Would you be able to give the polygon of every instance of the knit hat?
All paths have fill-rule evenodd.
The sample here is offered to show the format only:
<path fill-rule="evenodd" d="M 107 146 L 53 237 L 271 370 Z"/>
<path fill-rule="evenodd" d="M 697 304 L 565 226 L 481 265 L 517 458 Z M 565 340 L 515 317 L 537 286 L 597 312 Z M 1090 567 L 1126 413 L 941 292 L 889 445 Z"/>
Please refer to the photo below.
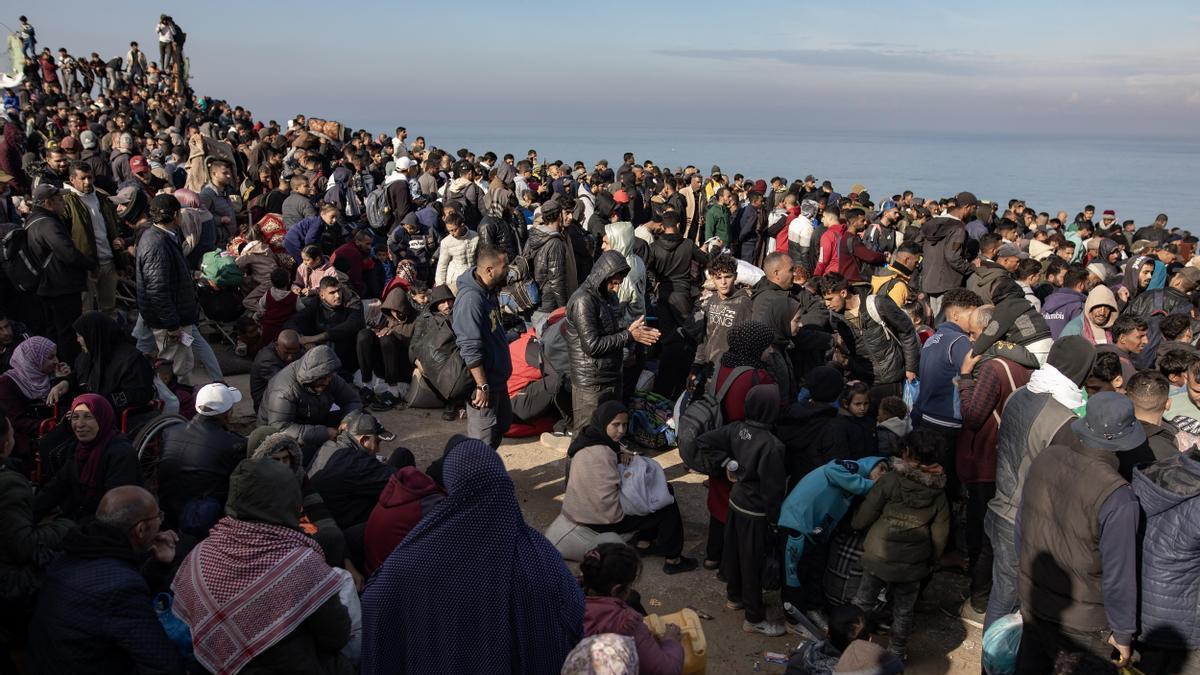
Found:
<path fill-rule="evenodd" d="M 1093 367 L 1095 359 L 1095 347 L 1083 337 L 1078 335 L 1072 335 L 1061 338 L 1053 344 L 1047 357 L 1047 364 L 1052 366 L 1077 386 L 1082 387 Z"/>
<path fill-rule="evenodd" d="M 837 400 L 843 390 L 845 383 L 843 375 L 837 369 L 827 366 L 820 366 L 810 371 L 806 379 L 806 385 L 813 401 L 827 403 Z"/>
<path fill-rule="evenodd" d="M 1132 401 L 1124 395 L 1113 392 L 1100 392 L 1088 399 L 1084 418 L 1075 419 L 1071 427 L 1085 447 L 1099 448 L 1112 452 L 1121 452 L 1131 450 L 1143 444 L 1147 437 L 1142 425 L 1135 416 Z"/>

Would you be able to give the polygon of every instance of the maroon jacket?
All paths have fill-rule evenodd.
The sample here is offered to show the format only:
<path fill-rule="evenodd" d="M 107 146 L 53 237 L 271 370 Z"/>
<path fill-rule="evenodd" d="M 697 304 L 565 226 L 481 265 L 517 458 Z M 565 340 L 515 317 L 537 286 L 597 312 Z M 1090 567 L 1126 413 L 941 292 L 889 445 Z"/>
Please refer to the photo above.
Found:
<path fill-rule="evenodd" d="M 330 258 L 331 262 L 340 259 L 345 259 L 349 261 L 349 267 L 346 271 L 348 283 L 361 298 L 365 288 L 364 272 L 370 265 L 367 258 L 357 246 L 352 239 L 334 250 Z"/>
<path fill-rule="evenodd" d="M 958 384 L 962 425 L 956 448 L 956 459 L 959 478 L 965 483 L 979 483 L 996 482 L 996 449 L 999 423 L 1003 413 L 1004 405 L 1014 390 L 1027 384 L 1032 371 L 1004 357 L 994 357 L 981 362 L 975 370 L 973 378 L 961 378 Z"/>
<path fill-rule="evenodd" d="M 364 546 L 366 572 L 369 576 L 382 565 L 391 553 L 417 524 L 444 496 L 437 484 L 428 476 L 412 466 L 402 468 L 390 477 L 367 521 Z"/>
<path fill-rule="evenodd" d="M 584 632 L 586 636 L 614 633 L 634 638 L 640 666 L 638 672 L 644 675 L 679 675 L 682 671 L 684 660 L 683 646 L 675 640 L 664 640 L 660 643 L 646 625 L 638 612 L 618 598 L 603 596 L 586 596 L 585 601 Z"/>

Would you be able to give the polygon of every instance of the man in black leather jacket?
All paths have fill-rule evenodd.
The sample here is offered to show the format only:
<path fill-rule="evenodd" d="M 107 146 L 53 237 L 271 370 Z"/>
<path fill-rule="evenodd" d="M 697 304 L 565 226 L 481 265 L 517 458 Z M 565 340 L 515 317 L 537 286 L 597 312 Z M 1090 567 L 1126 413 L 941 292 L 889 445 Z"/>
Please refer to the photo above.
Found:
<path fill-rule="evenodd" d="M 178 424 L 163 431 L 163 451 L 158 470 L 159 490 L 163 510 L 172 525 L 178 524 L 185 510 L 189 509 L 189 502 L 210 498 L 221 508 L 213 511 L 219 517 L 227 498 L 229 478 L 237 464 L 246 457 L 247 438 L 229 429 L 232 407 L 242 398 L 239 390 L 220 383 L 213 383 L 200 388 L 195 398 L 196 416 L 187 424 Z M 199 504 L 193 503 L 190 507 L 195 508 Z"/>

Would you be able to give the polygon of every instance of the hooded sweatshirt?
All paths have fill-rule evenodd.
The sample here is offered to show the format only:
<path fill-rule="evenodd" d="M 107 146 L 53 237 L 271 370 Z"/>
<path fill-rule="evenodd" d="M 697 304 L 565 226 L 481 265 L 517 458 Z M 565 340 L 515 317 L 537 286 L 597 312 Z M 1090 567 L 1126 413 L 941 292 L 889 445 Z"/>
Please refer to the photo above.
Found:
<path fill-rule="evenodd" d="M 1060 336 L 1080 335 L 1093 344 L 1099 345 L 1112 343 L 1111 328 L 1118 317 L 1119 308 L 1115 295 L 1108 286 L 1100 284 L 1090 291 L 1085 302 L 1083 310 L 1063 328 Z M 1091 312 L 1094 308 L 1104 306 L 1112 308 L 1107 321 L 1103 326 L 1094 323 L 1091 318 Z"/>
<path fill-rule="evenodd" d="M 476 268 L 472 266 L 458 278 L 458 293 L 452 312 L 452 326 L 461 355 L 467 368 L 482 366 L 490 387 L 495 390 L 503 390 L 512 372 L 512 364 L 509 356 L 506 330 L 501 322 L 499 305 L 495 292 L 484 287 L 477 277 Z"/>
<path fill-rule="evenodd" d="M 390 554 L 425 515 L 444 498 L 444 494 L 431 478 L 414 467 L 404 467 L 390 477 L 367 521 L 364 539 L 366 570 L 368 576 L 380 567 Z"/>
<path fill-rule="evenodd" d="M 1194 564 L 1200 518 L 1200 451 L 1190 450 L 1134 471 L 1133 487 L 1145 516 L 1145 530 L 1141 551 L 1141 639 L 1153 647 L 1194 651 L 1200 648 L 1200 567 Z"/>
<path fill-rule="evenodd" d="M 1056 290 L 1048 296 L 1043 304 L 1041 313 L 1051 332 L 1052 338 L 1056 340 L 1062 335 L 1066 325 L 1082 311 L 1086 298 L 1085 294 L 1070 288 L 1063 287 Z"/>
<path fill-rule="evenodd" d="M 630 269 L 618 290 L 617 297 L 620 304 L 623 317 L 621 322 L 622 326 L 628 326 L 636 319 L 646 314 L 646 267 L 644 261 L 633 252 L 634 232 L 632 224 L 628 222 L 618 222 L 605 225 L 605 234 L 609 249 L 616 251 L 625 257 Z"/>
<path fill-rule="evenodd" d="M 733 472 L 737 478 L 730 494 L 730 507 L 751 518 L 766 518 L 776 523 L 786 488 L 786 474 L 784 461 L 785 447 L 772 433 L 772 427 L 780 412 L 779 387 L 769 384 L 752 387 L 746 398 L 746 420 L 727 425 L 701 435 L 698 444 L 702 452 L 722 453 L 738 463 L 738 467 Z"/>

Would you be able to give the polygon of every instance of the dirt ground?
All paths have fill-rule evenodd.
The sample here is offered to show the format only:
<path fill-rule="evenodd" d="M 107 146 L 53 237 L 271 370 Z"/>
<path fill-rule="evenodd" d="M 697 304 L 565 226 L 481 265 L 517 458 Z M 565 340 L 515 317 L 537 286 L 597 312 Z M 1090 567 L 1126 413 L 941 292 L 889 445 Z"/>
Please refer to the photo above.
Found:
<path fill-rule="evenodd" d="M 790 653 L 798 643 L 798 638 L 790 634 L 777 638 L 748 635 L 741 630 L 742 613 L 724 609 L 724 585 L 715 578 L 715 572 L 700 570 L 670 577 L 661 572 L 661 558 L 648 559 L 637 587 L 648 612 L 668 614 L 690 605 L 715 617 L 703 622 L 708 648 L 708 672 L 716 674 L 757 672 L 782 673 L 785 668 L 763 660 L 763 651 Z M 936 607 L 949 604 L 965 590 L 966 578 L 959 574 L 939 572 L 918 605 L 916 629 L 909 645 L 910 663 L 907 672 L 919 675 L 978 675 L 981 635 L 978 629 L 944 615 Z M 543 531 L 559 513 L 564 486 L 565 453 L 544 447 L 536 440 L 506 440 L 499 449 L 516 487 L 518 499 L 529 525 Z M 411 410 L 380 413 L 381 422 L 398 437 L 384 448 L 386 452 L 399 445 L 411 449 L 421 469 L 441 455 L 447 438 L 464 430 L 466 423 L 442 421 L 440 410 Z M 655 456 L 665 470 L 680 506 L 685 528 L 685 554 L 702 560 L 708 520 L 702 476 L 688 472 L 675 450 Z M 244 429 L 253 427 L 253 415 L 248 394 L 235 410 L 235 426 Z M 782 617 L 778 593 L 767 595 L 768 616 L 779 621 Z M 248 376 L 230 376 L 226 381 L 248 393 Z M 574 572 L 578 566 L 568 563 Z"/>

